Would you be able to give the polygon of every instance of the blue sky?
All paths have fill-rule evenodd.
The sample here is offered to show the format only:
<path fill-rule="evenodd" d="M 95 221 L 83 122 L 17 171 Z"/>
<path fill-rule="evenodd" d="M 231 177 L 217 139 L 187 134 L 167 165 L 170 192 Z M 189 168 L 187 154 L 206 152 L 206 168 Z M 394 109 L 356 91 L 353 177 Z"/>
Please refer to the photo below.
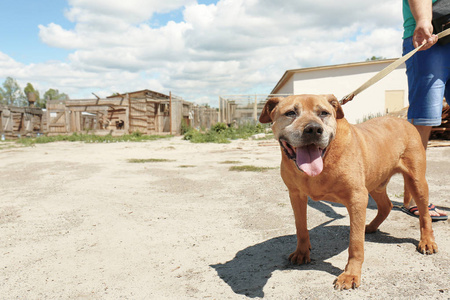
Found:
<path fill-rule="evenodd" d="M 99 0 L 1 0 L 0 5 L 0 83 L 7 77 L 14 77 L 22 87 L 29 81 L 41 92 L 54 87 L 74 98 L 90 97 L 92 92 L 104 96 L 117 92 L 124 92 L 148 88 L 164 93 L 170 91 L 190 101 L 214 105 L 220 94 L 269 93 L 287 69 L 362 61 L 371 56 L 398 57 L 401 52 L 401 1 L 382 0 L 371 2 L 344 0 L 338 3 L 331 0 L 286 0 L 282 2 L 263 0 Z"/>
<path fill-rule="evenodd" d="M 2 0 L 0 3 L 0 21 L 2 25 L 0 28 L 0 37 L 5 38 L 8 42 L 2 44 L 0 50 L 9 55 L 14 57 L 19 61 L 25 63 L 31 63 L 44 62 L 50 60 L 65 60 L 70 51 L 59 48 L 50 47 L 42 43 L 39 38 L 39 30 L 38 25 L 46 25 L 50 23 L 54 23 L 59 24 L 66 29 L 72 29 L 75 25 L 64 16 L 64 11 L 70 7 L 67 1 L 59 0 Z M 169 21 L 182 22 L 183 18 L 182 14 L 183 8 L 178 9 L 167 13 L 155 13 L 150 23 L 156 27 L 160 27 L 166 25 Z M 196 1 L 200 4 L 214 4 L 218 1 L 205 0 L 203 1 Z"/>
<path fill-rule="evenodd" d="M 66 50 L 49 47 L 41 42 L 39 38 L 39 30 L 38 25 L 43 24 L 48 24 L 52 22 L 60 24 L 67 28 L 73 28 L 74 24 L 68 21 L 64 16 L 64 11 L 68 6 L 65 1 L 57 0 L 41 0 L 37 1 L 23 0 L 2 0 L 0 3 L 0 21 L 2 25 L 0 27 L 0 37 L 8 42 L 1 42 L 0 51 L 5 53 L 24 63 L 42 62 L 53 59 L 64 60 L 68 54 Z"/>

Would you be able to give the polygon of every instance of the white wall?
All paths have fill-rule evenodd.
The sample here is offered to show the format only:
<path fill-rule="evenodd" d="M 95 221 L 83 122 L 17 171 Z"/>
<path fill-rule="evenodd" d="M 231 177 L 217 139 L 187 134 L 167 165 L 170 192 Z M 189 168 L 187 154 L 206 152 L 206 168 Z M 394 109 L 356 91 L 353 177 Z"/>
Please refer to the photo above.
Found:
<path fill-rule="evenodd" d="M 353 66 L 332 68 L 328 69 L 320 69 L 294 73 L 291 79 L 279 91 L 288 91 L 288 86 L 293 85 L 293 94 L 334 94 L 340 100 L 346 95 L 352 92 L 381 70 L 388 66 L 390 62 L 385 63 L 367 64 Z M 354 123 L 365 116 L 380 113 L 385 113 L 385 91 L 392 90 L 404 90 L 404 107 L 408 105 L 407 97 L 408 91 L 405 65 L 403 64 L 398 68 L 375 84 L 359 94 L 354 99 L 343 106 L 345 117 L 350 123 Z"/>
<path fill-rule="evenodd" d="M 291 76 L 288 81 L 277 91 L 277 94 L 294 94 L 294 76 Z"/>

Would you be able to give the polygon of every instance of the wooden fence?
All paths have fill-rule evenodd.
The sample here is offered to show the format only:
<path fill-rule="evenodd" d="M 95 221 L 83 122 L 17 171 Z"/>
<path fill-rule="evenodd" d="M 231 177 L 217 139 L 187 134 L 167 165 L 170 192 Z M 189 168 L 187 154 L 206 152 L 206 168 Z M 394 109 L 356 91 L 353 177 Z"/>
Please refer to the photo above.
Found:
<path fill-rule="evenodd" d="M 217 110 L 195 105 L 181 99 L 160 99 L 145 97 L 132 97 L 128 96 L 102 99 L 82 100 L 48 101 L 47 106 L 47 125 L 46 132 L 50 135 L 66 134 L 74 132 L 83 132 L 90 131 L 99 135 L 106 134 L 121 135 L 138 131 L 144 134 L 180 134 L 183 120 L 187 125 L 196 126 L 204 126 L 208 128 L 218 122 L 218 115 Z"/>
<path fill-rule="evenodd" d="M 36 136 L 44 132 L 45 117 L 42 110 L 38 108 L 30 107 L 24 107 L 6 106 L 0 105 L 0 133 L 2 139 L 10 139 L 17 138 L 23 136 Z"/>
<path fill-rule="evenodd" d="M 218 122 L 218 113 L 217 109 L 196 105 L 176 97 L 171 98 L 131 97 L 127 95 L 109 98 L 70 100 L 47 100 L 47 109 L 43 110 L 39 108 L 29 107 L 22 107 L 0 106 L 0 133 L 3 138 L 9 139 L 24 136 L 36 136 L 40 134 L 45 134 L 50 136 L 89 132 L 94 134 L 101 135 L 111 134 L 116 136 L 136 132 L 144 134 L 181 134 L 181 123 L 197 128 L 209 128 Z"/>
<path fill-rule="evenodd" d="M 248 94 L 246 95 L 224 95 L 219 97 L 219 121 L 225 123 L 230 124 L 235 122 L 239 124 L 246 123 L 258 123 L 258 118 L 268 98 L 273 97 L 285 97 L 291 94 Z"/>

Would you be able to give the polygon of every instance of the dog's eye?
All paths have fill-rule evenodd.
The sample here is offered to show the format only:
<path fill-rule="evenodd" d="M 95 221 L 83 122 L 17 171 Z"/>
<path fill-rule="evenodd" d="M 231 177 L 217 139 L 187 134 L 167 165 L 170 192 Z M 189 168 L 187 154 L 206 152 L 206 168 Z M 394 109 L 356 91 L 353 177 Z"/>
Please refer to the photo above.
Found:
<path fill-rule="evenodd" d="M 320 114 L 321 117 L 325 117 L 331 114 L 327 111 L 321 111 Z"/>
<path fill-rule="evenodd" d="M 295 117 L 296 115 L 295 111 L 289 111 L 284 114 L 284 115 L 288 117 Z"/>

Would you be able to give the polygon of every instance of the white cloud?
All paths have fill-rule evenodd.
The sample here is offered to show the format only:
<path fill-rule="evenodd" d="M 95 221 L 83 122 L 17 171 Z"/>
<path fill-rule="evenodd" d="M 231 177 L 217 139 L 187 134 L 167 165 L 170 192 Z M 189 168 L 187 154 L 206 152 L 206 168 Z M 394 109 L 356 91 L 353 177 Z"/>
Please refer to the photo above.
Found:
<path fill-rule="evenodd" d="M 10 76 L 9 73 L 15 73 L 24 66 L 13 59 L 4 53 L 0 52 L 0 77 L 6 77 Z"/>
<path fill-rule="evenodd" d="M 125 1 L 121 0 L 68 0 L 71 7 L 66 13 L 67 18 L 72 22 L 87 23 L 96 23 L 99 19 L 123 21 L 133 24 L 138 24 L 146 21 L 155 13 L 163 13 L 172 11 L 189 4 L 195 2 L 195 0 L 172 0 L 168 1 L 154 0 L 129 0 Z"/>
<path fill-rule="evenodd" d="M 401 55 L 401 2 L 387 0 L 371 1 L 344 0 L 340 1 L 318 0 L 288 0 L 281 2 L 269 0 L 220 0 L 217 4 L 200 5 L 194 0 L 130 0 L 126 1 L 96 0 L 69 0 L 70 7 L 64 15 L 76 25 L 70 30 L 53 23 L 39 26 L 39 35 L 43 43 L 53 47 L 68 49 L 72 51 L 66 62 L 51 62 L 44 64 L 23 66 L 0 52 L 0 66 L 7 66 L 0 73 L 23 80 L 41 82 L 42 86 L 54 87 L 75 97 L 87 97 L 92 92 L 103 91 L 104 94 L 148 88 L 163 92 L 172 91 L 188 100 L 205 103 L 208 96 L 214 104 L 219 94 L 245 93 L 260 86 L 262 93 L 269 93 L 286 69 L 361 61 L 372 56 L 395 57 Z M 161 27 L 155 28 L 150 25 L 156 13 L 167 13 L 182 8 L 184 21 L 176 22 L 172 21 Z"/>

